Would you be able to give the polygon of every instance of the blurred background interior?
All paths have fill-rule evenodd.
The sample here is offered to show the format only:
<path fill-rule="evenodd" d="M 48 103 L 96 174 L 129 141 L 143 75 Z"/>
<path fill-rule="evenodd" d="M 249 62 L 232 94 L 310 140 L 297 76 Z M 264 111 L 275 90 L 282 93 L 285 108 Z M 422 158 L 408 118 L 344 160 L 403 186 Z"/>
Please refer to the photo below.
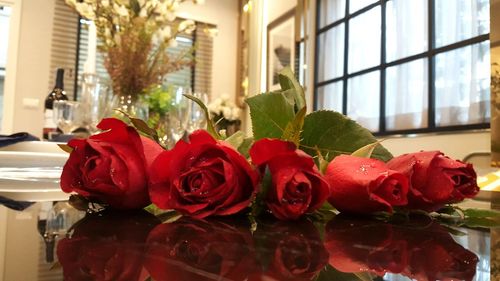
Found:
<path fill-rule="evenodd" d="M 199 107 L 183 98 L 182 94 L 192 94 L 208 104 L 214 121 L 228 135 L 240 130 L 252 132 L 245 97 L 273 90 L 277 87 L 276 73 L 290 65 L 305 89 L 309 110 L 331 109 L 341 112 L 370 129 L 394 155 L 421 150 L 441 150 L 452 157 L 475 163 L 484 190 L 497 189 L 496 142 L 500 128 L 496 128 L 500 86 L 500 0 L 389 0 L 221 0 L 185 1 L 151 12 L 160 18 L 144 49 L 133 42 L 133 36 L 119 38 L 96 16 L 86 15 L 84 4 L 69 0 L 0 0 L 0 134 L 12 142 L 12 133 L 27 132 L 30 136 L 56 141 L 95 133 L 97 121 L 106 116 L 117 116 L 113 107 L 149 120 L 150 124 L 162 132 L 164 144 L 170 146 L 185 133 L 204 126 L 205 121 Z M 18 163 L 11 151 L 59 154 L 56 146 L 45 143 L 18 144 L 2 147 L 4 163 Z M 137 24 L 143 15 L 132 7 L 110 5 L 116 16 L 111 24 L 125 26 L 124 22 Z M 160 58 L 161 69 L 151 77 L 139 76 L 156 49 L 167 55 Z M 138 85 L 132 85 L 126 75 L 148 81 Z M 120 46 L 135 46 L 128 55 Z M 136 50 L 146 50 L 141 61 Z M 143 9 L 148 1 L 136 1 Z M 11 170 L 1 180 L 11 179 Z"/>
<path fill-rule="evenodd" d="M 372 131 L 394 155 L 421 150 L 441 150 L 451 157 L 474 163 L 482 190 L 500 192 L 500 174 L 497 167 L 500 160 L 500 124 L 497 120 L 500 105 L 500 0 L 221 0 L 187 1 L 155 12 L 167 25 L 157 27 L 144 48 L 149 51 L 162 47 L 161 69 L 146 84 L 132 85 L 122 75 L 144 75 L 143 61 L 133 55 L 152 55 L 152 52 L 134 52 L 110 58 L 109 54 L 118 54 L 116 46 L 138 46 L 115 36 L 104 28 L 105 22 L 94 22 L 85 15 L 85 7 L 79 7 L 81 15 L 64 0 L 0 0 L 0 198 L 29 203 L 9 207 L 23 209 L 34 201 L 49 201 L 29 212 L 17 213 L 0 206 L 0 235 L 0 253 L 11 251 L 15 256 L 7 261 L 0 255 L 0 269 L 17 267 L 13 262 L 17 259 L 48 269 L 50 265 L 39 259 L 51 258 L 45 255 L 29 255 L 14 248 L 17 243 L 45 251 L 51 242 L 47 226 L 57 235 L 58 221 L 69 224 L 79 219 L 81 214 L 66 213 L 65 202 L 54 204 L 50 201 L 67 200 L 58 185 L 61 168 L 68 156 L 54 142 L 95 133 L 98 119 L 116 114 L 113 107 L 149 120 L 150 125 L 162 132 L 164 145 L 170 146 L 185 133 L 205 125 L 199 107 L 181 97 L 188 92 L 208 104 L 214 121 L 228 135 L 240 130 L 251 132 L 249 112 L 243 101 L 246 97 L 277 89 L 276 73 L 290 65 L 305 88 L 309 111 L 327 109 L 342 112 Z M 141 19 L 140 11 L 129 7 L 112 7 L 118 16 L 109 20 L 130 22 L 136 17 Z M 31 226 L 27 221 L 38 222 L 44 243 L 28 230 Z M 479 195 L 487 201 L 490 195 Z M 143 5 L 149 1 L 136 0 Z"/>

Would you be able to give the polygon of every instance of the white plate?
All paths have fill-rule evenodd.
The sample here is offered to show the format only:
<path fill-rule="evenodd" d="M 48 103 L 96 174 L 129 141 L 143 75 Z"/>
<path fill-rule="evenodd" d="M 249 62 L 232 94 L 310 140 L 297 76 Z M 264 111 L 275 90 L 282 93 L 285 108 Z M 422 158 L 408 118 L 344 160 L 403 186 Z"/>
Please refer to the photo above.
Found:
<path fill-rule="evenodd" d="M 0 167 L 11 167 L 15 168 L 34 167 L 63 167 L 65 163 L 68 158 L 69 154 L 38 152 L 14 151 L 0 151 Z"/>
<path fill-rule="evenodd" d="M 26 142 L 18 142 L 14 144 L 2 147 L 0 147 L 0 151 L 13 151 L 36 152 L 55 153 L 58 154 L 68 154 L 64 151 L 58 147 L 58 144 L 65 144 L 61 143 L 42 141 L 28 141 Z"/>

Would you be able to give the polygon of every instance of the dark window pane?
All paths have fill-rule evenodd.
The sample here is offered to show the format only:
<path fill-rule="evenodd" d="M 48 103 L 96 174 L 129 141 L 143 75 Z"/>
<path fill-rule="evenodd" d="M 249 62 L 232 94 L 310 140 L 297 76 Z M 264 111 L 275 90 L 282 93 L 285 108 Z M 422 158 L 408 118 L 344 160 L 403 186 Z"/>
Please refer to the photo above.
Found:
<path fill-rule="evenodd" d="M 348 72 L 351 73 L 380 64 L 381 26 L 381 10 L 380 5 L 360 15 L 355 17 L 350 21 L 349 30 L 349 49 Z"/>
<path fill-rule="evenodd" d="M 348 95 L 347 100 L 348 104 L 347 109 L 347 115 L 351 118 L 370 130 L 374 132 L 379 131 L 380 85 L 380 75 L 379 71 L 375 71 L 369 73 L 353 77 L 348 80 Z"/>
<path fill-rule="evenodd" d="M 321 0 L 319 10 L 319 18 L 320 16 L 319 22 L 320 28 L 321 28 L 340 19 L 345 17 L 345 10 L 346 10 L 345 6 L 347 0 Z"/>
<path fill-rule="evenodd" d="M 436 79 L 434 84 L 436 93 L 436 126 L 442 126 L 484 123 L 489 122 L 490 110 L 489 99 L 490 101 L 490 71 L 489 40 L 481 43 L 440 54 L 436 56 Z"/>
<path fill-rule="evenodd" d="M 327 86 L 318 87 L 317 92 L 317 108 L 320 109 L 332 110 L 343 113 L 342 112 L 343 88 L 343 81 L 338 82 L 326 85 Z"/>
<path fill-rule="evenodd" d="M 345 29 L 344 24 L 341 24 L 319 35 L 318 70 L 318 80 L 319 82 L 342 76 L 343 75 L 344 55 L 344 37 Z"/>
<path fill-rule="evenodd" d="M 428 47 L 428 10 L 427 6 L 428 0 L 414 0 L 410 1 L 404 0 L 395 0 L 387 2 L 387 17 L 386 30 L 387 34 L 386 51 L 387 61 L 392 61 L 427 51 Z"/>
<path fill-rule="evenodd" d="M 417 60 L 387 68 L 386 75 L 386 126 L 387 130 L 398 130 L 420 128 L 428 127 L 427 117 L 428 103 L 428 63 L 426 58 Z"/>
<path fill-rule="evenodd" d="M 435 10 L 436 14 L 435 18 L 436 38 L 436 47 L 444 46 L 480 35 L 489 33 L 490 19 L 489 15 L 490 11 L 490 7 L 489 6 L 490 0 L 437 0 L 435 6 Z"/>

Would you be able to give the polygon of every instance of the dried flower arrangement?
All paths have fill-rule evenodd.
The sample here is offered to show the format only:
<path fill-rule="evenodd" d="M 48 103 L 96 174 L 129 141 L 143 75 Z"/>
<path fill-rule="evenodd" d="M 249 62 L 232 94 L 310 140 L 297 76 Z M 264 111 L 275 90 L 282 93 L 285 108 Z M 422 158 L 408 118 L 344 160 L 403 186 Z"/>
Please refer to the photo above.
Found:
<path fill-rule="evenodd" d="M 191 64 L 192 60 L 191 56 L 192 50 L 188 49 L 178 55 L 173 56 L 167 52 L 167 48 L 176 45 L 176 36 L 182 33 L 191 33 L 196 26 L 193 20 L 177 20 L 175 13 L 179 5 L 188 0 L 85 0 L 81 1 L 75 0 L 65 0 L 67 4 L 73 8 L 83 17 L 94 22 L 96 26 L 97 36 L 102 42 L 98 47 L 105 55 L 105 66 L 112 80 L 113 94 L 118 95 L 127 95 L 135 99 L 146 89 L 152 85 L 159 84 L 164 76 L 169 73 L 180 69 Z M 189 0 L 195 3 L 203 2 L 199 0 Z"/>

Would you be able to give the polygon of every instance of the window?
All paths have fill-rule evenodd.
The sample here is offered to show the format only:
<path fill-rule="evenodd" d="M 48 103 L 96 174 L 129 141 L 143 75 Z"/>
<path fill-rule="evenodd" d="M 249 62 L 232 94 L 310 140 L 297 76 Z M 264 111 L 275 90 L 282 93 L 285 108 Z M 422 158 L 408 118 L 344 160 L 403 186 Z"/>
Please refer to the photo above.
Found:
<path fill-rule="evenodd" d="M 317 23 L 314 110 L 329 109 L 342 112 L 377 134 L 395 134 L 483 128 L 489 127 L 490 109 L 489 8 L 490 0 L 317 0 Z"/>
<path fill-rule="evenodd" d="M 9 26 L 10 16 L 12 12 L 12 8 L 5 6 L 0 6 L 0 130 L 1 128 L 2 120 L 3 100 L 4 86 L 6 69 L 7 57 L 7 53 L 9 30 Z"/>

